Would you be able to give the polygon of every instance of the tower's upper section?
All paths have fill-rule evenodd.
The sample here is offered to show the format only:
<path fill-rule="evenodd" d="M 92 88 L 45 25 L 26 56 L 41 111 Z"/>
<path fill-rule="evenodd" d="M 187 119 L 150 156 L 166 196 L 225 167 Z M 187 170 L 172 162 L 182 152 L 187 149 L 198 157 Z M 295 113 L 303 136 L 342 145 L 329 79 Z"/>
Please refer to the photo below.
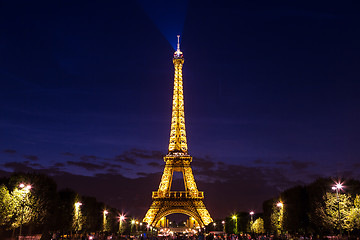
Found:
<path fill-rule="evenodd" d="M 183 54 L 180 50 L 180 35 L 177 35 L 178 40 L 177 47 L 177 51 L 174 52 L 174 59 L 183 59 Z"/>
<path fill-rule="evenodd" d="M 183 55 L 180 49 L 180 43 L 179 41 L 180 35 L 177 35 L 178 39 L 177 50 L 174 54 L 173 62 L 175 70 L 174 77 L 173 103 L 172 108 L 172 116 L 171 125 L 169 146 L 168 151 L 168 155 L 187 155 L 188 153 L 186 134 L 185 127 L 184 102 L 183 89 L 182 68 L 184 61 Z"/>

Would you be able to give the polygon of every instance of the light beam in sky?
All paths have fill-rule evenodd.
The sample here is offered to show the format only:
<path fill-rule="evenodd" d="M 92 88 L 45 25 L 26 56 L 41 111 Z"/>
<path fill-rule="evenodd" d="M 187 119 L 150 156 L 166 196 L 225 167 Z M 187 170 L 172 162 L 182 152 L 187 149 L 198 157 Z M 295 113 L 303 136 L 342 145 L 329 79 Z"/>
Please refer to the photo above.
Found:
<path fill-rule="evenodd" d="M 156 1 L 138 0 L 138 2 L 162 34 L 168 41 L 175 50 L 177 42 L 174 36 L 181 35 L 183 30 L 187 10 L 188 2 L 187 0 L 181 1 L 166 1 L 162 0 Z"/>

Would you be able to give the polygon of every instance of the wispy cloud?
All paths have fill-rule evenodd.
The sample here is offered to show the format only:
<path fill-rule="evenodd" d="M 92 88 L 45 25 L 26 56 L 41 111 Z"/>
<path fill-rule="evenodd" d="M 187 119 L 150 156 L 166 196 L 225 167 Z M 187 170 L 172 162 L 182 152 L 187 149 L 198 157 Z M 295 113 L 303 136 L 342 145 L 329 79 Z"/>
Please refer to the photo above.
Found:
<path fill-rule="evenodd" d="M 13 154 L 17 153 L 17 151 L 13 149 L 7 149 L 3 150 L 3 152 L 9 154 Z"/>
<path fill-rule="evenodd" d="M 23 157 L 26 159 L 33 161 L 35 161 L 39 160 L 39 157 L 34 155 L 24 155 Z"/>

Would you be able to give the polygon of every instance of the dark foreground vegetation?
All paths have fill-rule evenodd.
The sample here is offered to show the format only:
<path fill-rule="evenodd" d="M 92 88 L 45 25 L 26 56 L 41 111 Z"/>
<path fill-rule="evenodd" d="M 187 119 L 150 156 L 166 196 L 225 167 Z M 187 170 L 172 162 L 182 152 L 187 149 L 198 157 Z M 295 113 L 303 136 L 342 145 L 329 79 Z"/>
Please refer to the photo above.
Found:
<path fill-rule="evenodd" d="M 15 173 L 10 177 L 0 179 L 0 239 L 12 237 L 18 237 L 20 233 L 23 235 L 30 235 L 41 234 L 43 239 L 51 239 L 54 233 L 61 235 L 74 235 L 78 233 L 96 233 L 119 232 L 119 218 L 120 214 L 118 210 L 110 207 L 92 197 L 81 196 L 73 190 L 67 189 L 57 191 L 57 185 L 53 179 L 45 175 L 33 173 L 29 174 Z"/>
<path fill-rule="evenodd" d="M 226 218 L 225 228 L 227 233 L 235 233 L 239 234 L 243 233 L 264 234 L 278 236 L 309 236 L 318 237 L 339 235 L 343 236 L 352 237 L 360 236 L 360 182 L 352 179 L 344 180 L 334 180 L 330 178 L 319 178 L 311 184 L 293 187 L 282 192 L 278 197 L 268 200 L 263 203 L 263 213 L 251 215 L 247 212 L 240 212 Z M 218 231 L 221 228 L 217 227 Z"/>

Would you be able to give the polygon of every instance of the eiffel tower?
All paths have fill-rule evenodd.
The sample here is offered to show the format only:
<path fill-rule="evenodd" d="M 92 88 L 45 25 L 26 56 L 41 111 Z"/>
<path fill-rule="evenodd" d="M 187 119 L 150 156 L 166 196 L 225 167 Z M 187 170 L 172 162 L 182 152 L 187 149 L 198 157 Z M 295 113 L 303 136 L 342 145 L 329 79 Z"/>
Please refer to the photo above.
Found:
<path fill-rule="evenodd" d="M 204 196 L 204 192 L 198 191 L 190 164 L 192 162 L 192 158 L 188 153 L 185 125 L 184 104 L 183 90 L 182 69 L 184 61 L 183 54 L 180 50 L 180 43 L 179 41 L 180 35 L 178 35 L 177 51 L 174 53 L 173 62 L 175 68 L 173 97 L 172 114 L 170 137 L 168 150 L 168 154 L 164 156 L 165 166 L 159 187 L 157 191 L 152 192 L 152 203 L 143 220 L 152 226 L 159 226 L 159 223 L 164 220 L 167 215 L 178 213 L 184 214 L 190 216 L 189 223 L 192 218 L 194 225 L 204 227 L 213 221 L 203 202 Z M 171 185 L 174 172 L 182 172 L 185 187 L 185 191 L 171 191 Z"/>

